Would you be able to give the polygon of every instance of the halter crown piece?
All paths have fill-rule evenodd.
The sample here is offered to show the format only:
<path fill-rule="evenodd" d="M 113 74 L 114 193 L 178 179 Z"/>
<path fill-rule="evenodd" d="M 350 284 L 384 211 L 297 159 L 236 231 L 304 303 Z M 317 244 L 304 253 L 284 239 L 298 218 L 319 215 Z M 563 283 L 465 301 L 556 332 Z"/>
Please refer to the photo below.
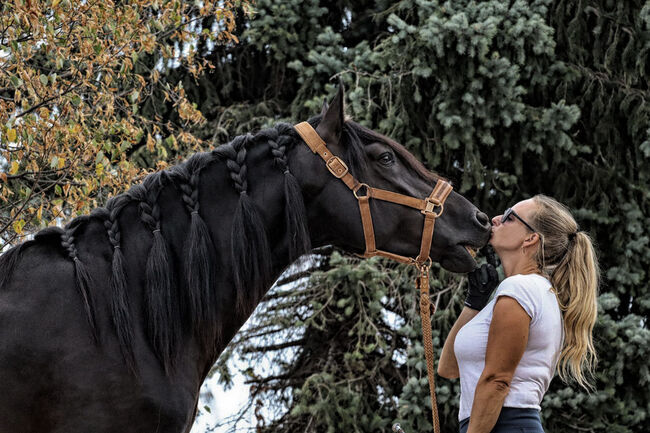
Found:
<path fill-rule="evenodd" d="M 293 127 L 313 152 L 319 155 L 325 162 L 326 166 L 332 175 L 342 181 L 353 193 L 358 200 L 363 228 L 366 247 L 363 257 L 382 256 L 402 263 L 414 265 L 419 269 L 419 275 L 416 281 L 416 288 L 420 290 L 420 309 L 431 399 L 434 433 L 440 432 L 435 394 L 434 364 L 431 329 L 431 316 L 435 310 L 430 302 L 429 293 L 429 270 L 431 266 L 430 251 L 436 218 L 441 216 L 444 210 L 444 202 L 454 188 L 447 182 L 439 179 L 429 196 L 422 199 L 372 187 L 355 179 L 349 171 L 344 161 L 329 150 L 323 140 L 308 122 L 301 122 Z M 395 203 L 417 209 L 424 215 L 424 220 L 420 251 L 417 257 L 413 258 L 377 249 L 369 202 L 370 198 Z"/>

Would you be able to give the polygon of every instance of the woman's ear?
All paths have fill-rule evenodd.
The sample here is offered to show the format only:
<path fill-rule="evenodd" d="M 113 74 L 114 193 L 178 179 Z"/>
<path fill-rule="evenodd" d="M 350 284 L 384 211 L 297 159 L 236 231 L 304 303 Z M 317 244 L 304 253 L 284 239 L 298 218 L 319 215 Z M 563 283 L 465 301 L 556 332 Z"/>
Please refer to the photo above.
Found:
<path fill-rule="evenodd" d="M 316 131 L 323 140 L 329 145 L 335 145 L 339 143 L 341 137 L 344 120 L 344 88 L 342 83 L 340 83 L 336 94 L 330 105 L 324 104 L 323 109 L 323 116 L 319 124 L 316 128 Z"/>
<path fill-rule="evenodd" d="M 529 236 L 524 239 L 524 247 L 532 246 L 537 245 L 540 241 L 540 236 L 537 232 L 530 234 Z"/>

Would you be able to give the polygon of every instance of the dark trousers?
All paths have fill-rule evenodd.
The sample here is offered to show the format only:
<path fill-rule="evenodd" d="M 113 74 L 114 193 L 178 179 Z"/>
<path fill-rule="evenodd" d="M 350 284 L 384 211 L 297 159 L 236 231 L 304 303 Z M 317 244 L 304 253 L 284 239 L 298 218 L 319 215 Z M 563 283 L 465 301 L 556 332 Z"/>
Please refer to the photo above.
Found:
<path fill-rule="evenodd" d="M 491 433 L 544 433 L 540 418 L 539 413 L 536 409 L 503 407 L 496 423 Z M 460 421 L 460 433 L 466 433 L 469 426 L 469 417 Z"/>

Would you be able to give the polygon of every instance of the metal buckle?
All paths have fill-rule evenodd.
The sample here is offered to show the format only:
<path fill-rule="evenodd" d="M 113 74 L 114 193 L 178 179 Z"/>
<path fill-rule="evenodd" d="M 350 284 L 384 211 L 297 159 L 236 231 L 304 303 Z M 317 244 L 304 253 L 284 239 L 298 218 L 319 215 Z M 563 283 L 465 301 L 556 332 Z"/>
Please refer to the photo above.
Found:
<path fill-rule="evenodd" d="M 348 168 L 344 161 L 335 155 L 326 162 L 326 165 L 331 174 L 340 179 L 348 173 Z"/>
<path fill-rule="evenodd" d="M 444 205 L 437 198 L 433 198 L 427 197 L 425 200 L 425 208 L 421 210 L 421 213 L 425 215 L 431 213 L 435 219 L 441 216 L 444 210 Z M 438 213 L 434 212 L 435 207 L 440 207 L 440 211 Z"/>

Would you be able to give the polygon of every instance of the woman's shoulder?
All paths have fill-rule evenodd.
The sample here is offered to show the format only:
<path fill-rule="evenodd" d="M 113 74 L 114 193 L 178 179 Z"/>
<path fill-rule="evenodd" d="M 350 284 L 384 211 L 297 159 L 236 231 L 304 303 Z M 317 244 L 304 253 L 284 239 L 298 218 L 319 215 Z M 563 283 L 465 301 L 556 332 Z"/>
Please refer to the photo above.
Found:
<path fill-rule="evenodd" d="M 509 277 L 503 280 L 497 289 L 496 297 L 507 296 L 514 298 L 524 308 L 531 318 L 535 319 L 544 307 L 548 300 L 545 298 L 550 294 L 551 283 L 543 276 L 536 274 L 526 274 L 528 275 L 517 274 Z"/>
<path fill-rule="evenodd" d="M 521 287 L 523 288 L 528 287 L 545 288 L 547 289 L 551 287 L 551 282 L 545 277 L 541 275 L 537 274 L 516 274 L 506 278 L 501 282 L 499 287 Z"/>

